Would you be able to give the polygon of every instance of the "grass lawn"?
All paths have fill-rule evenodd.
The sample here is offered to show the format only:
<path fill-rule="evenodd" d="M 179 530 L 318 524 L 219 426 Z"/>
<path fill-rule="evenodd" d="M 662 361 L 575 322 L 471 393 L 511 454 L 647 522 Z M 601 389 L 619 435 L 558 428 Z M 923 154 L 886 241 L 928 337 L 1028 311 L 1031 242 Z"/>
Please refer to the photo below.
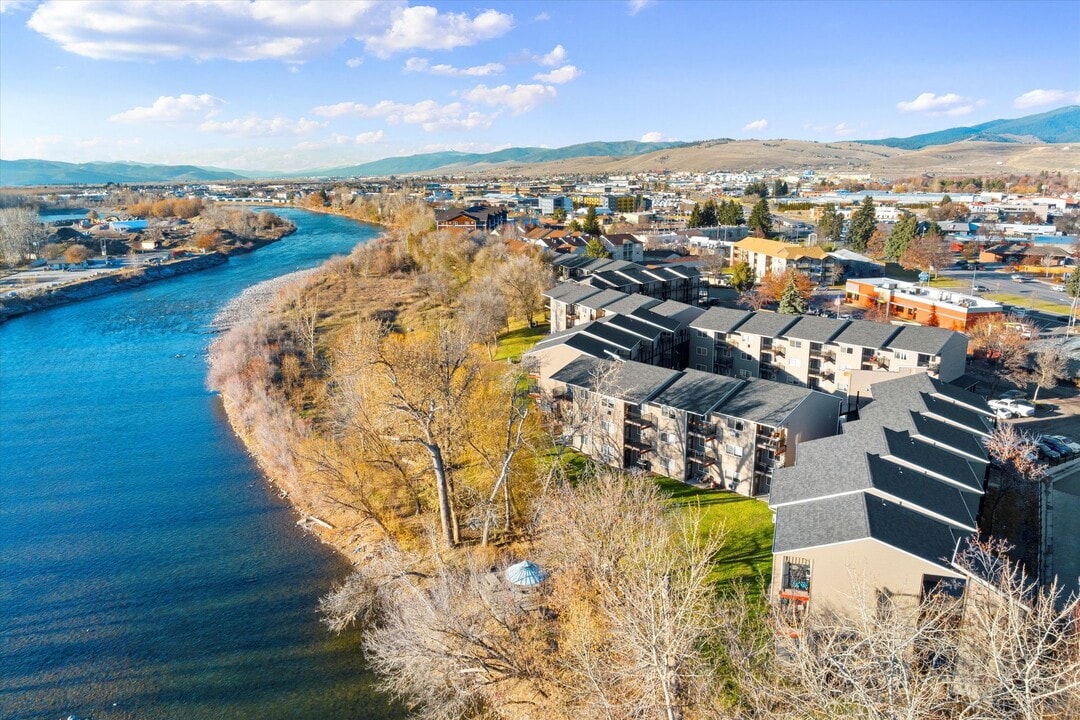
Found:
<path fill-rule="evenodd" d="M 523 353 L 531 348 L 547 334 L 548 326 L 542 322 L 531 328 L 524 322 L 519 322 L 514 324 L 509 332 L 505 333 L 499 337 L 497 349 L 494 358 L 496 360 L 505 360 L 509 358 L 518 359 Z"/>
<path fill-rule="evenodd" d="M 772 515 L 766 503 L 725 491 L 703 489 L 661 477 L 658 481 L 662 491 L 670 497 L 673 505 L 684 507 L 700 507 L 703 514 L 703 529 L 706 533 L 721 529 L 726 530 L 727 538 L 718 558 L 714 578 L 717 583 L 739 582 L 746 583 L 751 597 L 758 596 L 761 590 L 759 579 L 767 583 L 772 568 L 772 554 L 773 522 Z"/>
<path fill-rule="evenodd" d="M 992 293 L 985 296 L 989 299 L 997 302 L 1035 310 L 1037 311 L 1068 315 L 1070 311 L 1070 305 L 1053 301 L 1037 300 L 1021 295 L 1005 293 Z"/>

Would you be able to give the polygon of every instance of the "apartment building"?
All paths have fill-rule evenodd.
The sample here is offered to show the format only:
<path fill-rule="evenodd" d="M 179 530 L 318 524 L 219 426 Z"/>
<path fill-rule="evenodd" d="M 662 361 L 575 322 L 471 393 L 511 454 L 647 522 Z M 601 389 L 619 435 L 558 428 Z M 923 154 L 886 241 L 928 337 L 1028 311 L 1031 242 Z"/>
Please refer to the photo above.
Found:
<path fill-rule="evenodd" d="M 833 257 L 819 247 L 798 245 L 753 237 L 734 242 L 732 262 L 745 261 L 752 267 L 758 281 L 772 273 L 783 273 L 791 268 L 808 276 L 818 285 L 831 285 L 836 264 Z"/>
<path fill-rule="evenodd" d="M 603 245 L 611 254 L 612 259 L 628 261 L 638 263 L 642 262 L 644 258 L 644 243 L 638 240 L 634 235 L 623 233 L 605 234 L 600 236 L 600 240 Z"/>
<path fill-rule="evenodd" d="M 559 255 L 552 264 L 560 279 L 571 279 L 603 289 L 611 289 L 630 294 L 637 293 L 663 300 L 672 300 L 695 305 L 700 295 L 701 283 L 701 274 L 698 268 L 686 265 L 672 264 L 655 267 L 648 267 L 623 260 L 589 258 L 581 255 Z"/>
<path fill-rule="evenodd" d="M 749 496 L 768 494 L 775 468 L 795 463 L 797 443 L 837 433 L 840 399 L 803 388 L 766 381 L 737 379 L 693 370 L 680 371 L 629 361 L 612 361 L 581 355 L 554 372 L 536 371 L 538 391 L 556 399 L 557 414 L 562 420 L 569 444 L 599 462 L 618 468 L 640 468 L 686 482 L 708 483 Z"/>
<path fill-rule="evenodd" d="M 894 325 L 861 320 L 845 320 L 811 316 L 793 316 L 760 311 L 753 312 L 724 308 L 710 308 L 690 323 L 689 367 L 735 377 L 768 379 L 832 393 L 854 394 L 882 373 L 908 374 L 914 372 L 926 372 L 945 381 L 955 380 L 966 371 L 967 338 L 961 333 L 940 328 Z"/>
<path fill-rule="evenodd" d="M 918 284 L 886 278 L 848 279 L 845 285 L 846 302 L 861 307 L 884 305 L 889 316 L 908 322 L 960 331 L 966 330 L 983 318 L 1000 315 L 1003 311 L 1002 305 L 975 295 L 965 294 L 947 289 L 925 287 Z"/>
<path fill-rule="evenodd" d="M 952 563 L 965 540 L 978 532 L 978 518 L 989 461 L 983 442 L 991 434 L 993 419 L 983 398 L 921 374 L 874 383 L 872 401 L 861 411 L 859 419 L 844 424 L 842 434 L 800 444 L 797 463 L 777 469 L 768 500 L 775 513 L 771 599 L 797 614 L 820 608 L 853 614 L 886 598 L 892 602 L 915 604 L 950 580 L 962 583 L 964 576 Z"/>

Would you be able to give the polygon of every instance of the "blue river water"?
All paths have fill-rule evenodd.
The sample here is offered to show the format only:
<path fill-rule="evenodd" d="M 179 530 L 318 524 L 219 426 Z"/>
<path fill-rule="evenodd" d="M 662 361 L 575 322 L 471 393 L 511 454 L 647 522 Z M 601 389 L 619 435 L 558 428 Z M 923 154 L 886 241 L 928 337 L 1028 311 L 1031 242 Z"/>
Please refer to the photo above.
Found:
<path fill-rule="evenodd" d="M 216 268 L 19 318 L 0 325 L 0 718 L 188 719 L 195 718 L 396 718 L 405 713 L 373 690 L 354 635 L 333 636 L 317 621 L 317 599 L 348 572 L 347 563 L 296 527 L 294 515 L 262 477 L 228 426 L 218 398 L 205 389 L 208 324 L 223 304 L 251 284 L 324 261 L 375 235 L 377 229 L 332 216 L 278 209 L 299 226 L 296 234 Z"/>

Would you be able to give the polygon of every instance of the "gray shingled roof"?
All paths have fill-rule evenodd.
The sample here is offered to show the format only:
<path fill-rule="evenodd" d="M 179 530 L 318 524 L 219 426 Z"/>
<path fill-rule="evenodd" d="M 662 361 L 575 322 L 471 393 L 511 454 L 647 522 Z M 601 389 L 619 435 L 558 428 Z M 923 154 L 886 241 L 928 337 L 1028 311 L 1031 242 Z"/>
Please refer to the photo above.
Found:
<path fill-rule="evenodd" d="M 900 331 L 889 343 L 892 348 L 931 355 L 939 355 L 948 341 L 959 334 L 958 332 L 938 327 L 910 326 L 902 326 Z"/>
<path fill-rule="evenodd" d="M 788 415 L 814 391 L 797 386 L 764 380 L 751 379 L 733 396 L 719 407 L 716 412 L 773 427 L 781 425 Z"/>
<path fill-rule="evenodd" d="M 881 429 L 887 445 L 886 454 L 908 463 L 948 478 L 955 482 L 963 485 L 972 491 L 982 493 L 983 476 L 987 464 L 964 458 L 939 447 L 913 437 L 910 433 L 886 428 Z"/>
<path fill-rule="evenodd" d="M 676 318 L 663 315 L 654 312 L 652 307 L 642 307 L 633 311 L 630 316 L 636 319 L 663 329 L 663 330 L 673 333 L 679 329 L 681 325 L 680 321 Z M 605 312 L 611 310 L 611 306 L 605 307 Z"/>
<path fill-rule="evenodd" d="M 753 334 L 765 337 L 775 338 L 784 334 L 787 328 L 793 325 L 800 318 L 791 315 L 759 311 L 755 313 L 739 326 L 737 332 L 741 334 Z"/>
<path fill-rule="evenodd" d="M 720 307 L 710 307 L 701 316 L 691 323 L 691 328 L 728 333 L 733 331 L 754 314 L 746 311 Z"/>
<path fill-rule="evenodd" d="M 890 324 L 880 323 L 862 320 L 853 320 L 843 329 L 839 335 L 833 338 L 833 342 L 837 343 L 874 348 L 880 348 L 886 345 L 889 340 L 899 332 L 899 328 Z"/>
<path fill-rule="evenodd" d="M 626 294 L 616 290 L 610 289 L 598 290 L 595 294 L 578 301 L 577 304 L 596 310 L 603 308 L 612 303 L 617 302 L 625 298 Z"/>
<path fill-rule="evenodd" d="M 616 326 L 603 322 L 595 321 L 580 327 L 580 332 L 587 335 L 611 344 L 629 353 L 643 341 L 641 337 Z"/>
<path fill-rule="evenodd" d="M 650 312 L 676 319 L 683 326 L 694 324 L 695 320 L 705 313 L 706 309 L 673 300 L 667 300 L 657 305 L 649 307 Z"/>
<path fill-rule="evenodd" d="M 789 553 L 802 549 L 868 538 L 872 538 L 947 569 L 960 541 L 971 534 L 882 498 L 865 493 L 854 493 L 812 502 L 787 505 L 777 508 L 773 547 L 774 553 Z"/>
<path fill-rule="evenodd" d="M 573 282 L 561 282 L 556 285 L 543 294 L 547 297 L 568 304 L 575 304 L 579 302 L 583 299 L 599 293 L 601 291 L 594 287 Z"/>
<path fill-rule="evenodd" d="M 980 413 L 945 399 L 921 393 L 922 400 L 929 413 L 971 429 L 974 432 L 989 434 L 993 427 L 993 422 L 987 413 Z"/>
<path fill-rule="evenodd" d="M 944 517 L 957 524 L 975 530 L 981 493 L 968 492 L 923 473 L 907 468 L 871 454 L 867 459 L 870 485 L 880 492 L 891 495 L 907 505 L 915 506 Z"/>
<path fill-rule="evenodd" d="M 747 381 L 694 370 L 686 370 L 681 377 L 649 402 L 653 404 L 668 406 L 699 415 L 704 416 L 726 397 Z"/>
<path fill-rule="evenodd" d="M 664 331 L 655 325 L 644 322 L 631 315 L 611 315 L 603 318 L 603 321 L 610 325 L 642 337 L 652 342 L 656 341 L 660 338 Z"/>
<path fill-rule="evenodd" d="M 911 410 L 910 415 L 915 434 L 924 437 L 943 445 L 971 455 L 977 458 L 987 458 L 987 452 L 981 440 L 975 435 L 960 428 L 915 412 Z"/>
<path fill-rule="evenodd" d="M 787 329 L 784 333 L 785 337 L 824 343 L 829 341 L 847 325 L 849 321 L 815 316 L 802 316 L 795 325 Z"/>
<path fill-rule="evenodd" d="M 640 404 L 648 400 L 661 391 L 682 374 L 677 371 L 635 362 L 605 361 L 587 357 L 581 357 L 575 359 L 553 375 L 552 380 L 571 386 L 600 392 L 636 404 Z M 606 382 L 604 387 L 595 387 L 599 379 Z"/>
<path fill-rule="evenodd" d="M 621 314 L 630 314 L 642 307 L 651 307 L 660 303 L 660 301 L 654 298 L 639 294 L 627 294 L 624 298 L 608 304 L 604 307 L 605 311 Z"/>
<path fill-rule="evenodd" d="M 626 352 L 622 347 L 595 337 L 582 333 L 580 329 L 583 325 L 556 336 L 550 336 L 534 346 L 532 352 L 543 351 L 556 346 L 567 346 L 590 356 L 598 358 L 609 358 L 613 355 L 618 355 L 619 351 Z"/>

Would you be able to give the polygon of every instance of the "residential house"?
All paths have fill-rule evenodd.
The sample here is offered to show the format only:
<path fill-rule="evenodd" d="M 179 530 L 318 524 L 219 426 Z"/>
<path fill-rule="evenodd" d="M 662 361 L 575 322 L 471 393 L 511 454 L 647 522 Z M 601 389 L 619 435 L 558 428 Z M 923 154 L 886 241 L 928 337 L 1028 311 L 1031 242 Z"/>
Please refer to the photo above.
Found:
<path fill-rule="evenodd" d="M 446 229 L 470 231 L 482 231 L 489 232 L 498 228 L 507 221 L 507 212 L 505 208 L 495 208 L 487 206 L 478 205 L 463 209 L 453 208 L 445 210 L 436 211 L 436 224 L 439 229 Z"/>

